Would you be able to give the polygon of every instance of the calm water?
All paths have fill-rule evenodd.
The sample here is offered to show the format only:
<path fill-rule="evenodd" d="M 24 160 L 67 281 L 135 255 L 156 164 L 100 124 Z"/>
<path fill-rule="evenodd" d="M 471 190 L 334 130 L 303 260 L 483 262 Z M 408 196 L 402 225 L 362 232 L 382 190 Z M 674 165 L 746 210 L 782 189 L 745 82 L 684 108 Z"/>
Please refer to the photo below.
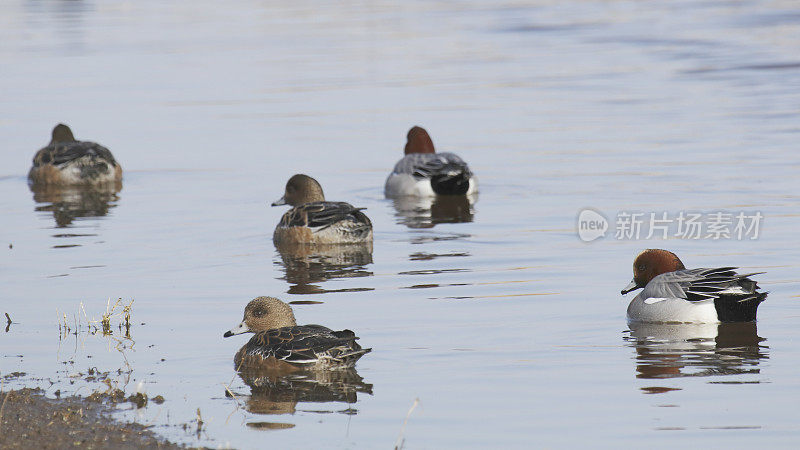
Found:
<path fill-rule="evenodd" d="M 213 446 L 297 448 L 391 448 L 401 435 L 407 448 L 729 445 L 791 447 L 800 441 L 798 350 L 800 155 L 800 9 L 791 1 L 686 2 L 291 2 L 242 2 L 8 1 L 0 5 L 0 158 L 0 287 L 0 313 L 8 311 L 14 322 L 0 337 L 0 372 L 26 371 L 27 377 L 4 386 L 34 385 L 82 394 L 106 387 L 73 376 L 96 366 L 130 394 L 141 381 L 149 395 L 163 394 L 166 403 L 120 413 L 180 442 Z M 630 281 L 632 257 L 647 247 L 669 248 L 691 267 L 735 265 L 754 272 L 769 294 L 756 326 L 627 326 L 621 289 Z M 222 333 L 240 321 L 244 304 L 257 295 L 274 295 L 293 303 L 299 321 L 355 330 L 373 351 L 357 364 L 357 373 L 289 379 L 262 379 L 253 391 L 233 370 L 232 357 L 246 337 L 222 338 Z M 278 253 L 270 238 L 283 209 L 269 207 L 295 172 L 309 173 L 321 182 L 329 198 L 365 207 L 375 226 L 374 248 L 315 254 Z M 34 196 L 25 183 L 30 161 L 60 120 L 71 125 L 77 137 L 108 145 L 126 170 L 123 190 L 114 195 Z M 402 151 L 408 127 L 425 125 L 440 150 L 458 152 L 480 177 L 481 191 L 476 203 L 411 204 L 383 199 L 382 182 Z M 678 211 L 762 213 L 759 239 L 614 239 L 615 217 L 626 210 L 677 215 Z M 104 313 L 108 299 L 134 300 L 130 337 L 59 333 L 58 318 L 66 312 L 70 323 Z M 587 206 L 607 216 L 611 227 L 608 237 L 587 244 L 576 237 L 576 217 Z M 204 424 L 195 434 L 198 407 Z"/>

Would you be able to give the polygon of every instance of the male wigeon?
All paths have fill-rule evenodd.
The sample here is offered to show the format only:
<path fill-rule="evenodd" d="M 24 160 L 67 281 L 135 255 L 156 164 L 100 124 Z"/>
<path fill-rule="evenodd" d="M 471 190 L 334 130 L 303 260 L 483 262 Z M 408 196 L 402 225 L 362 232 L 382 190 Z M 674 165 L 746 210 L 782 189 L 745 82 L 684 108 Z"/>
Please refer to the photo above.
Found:
<path fill-rule="evenodd" d="M 277 298 L 269 297 L 257 297 L 248 303 L 245 309 L 243 320 L 239 325 L 224 333 L 224 337 L 250 332 L 256 333 L 235 355 L 234 362 L 237 369 L 279 369 L 283 370 L 316 369 L 333 369 L 353 367 L 358 359 L 372 350 L 363 348 L 355 342 L 358 338 L 351 330 L 333 331 L 321 325 L 297 325 L 291 307 Z"/>
<path fill-rule="evenodd" d="M 288 180 L 283 197 L 271 205 L 276 206 L 288 204 L 294 207 L 283 215 L 273 234 L 273 240 L 276 245 L 281 244 L 351 244 L 372 242 L 373 238 L 372 224 L 368 217 L 361 211 L 365 208 L 357 208 L 345 202 L 326 202 L 320 184 L 313 178 L 303 174 L 296 174 Z"/>
<path fill-rule="evenodd" d="M 94 185 L 118 183 L 122 180 L 122 169 L 109 150 L 105 147 L 93 142 L 75 140 L 72 131 L 67 125 L 59 124 L 52 130 L 52 138 L 49 144 L 37 152 L 33 159 L 33 166 L 30 170 L 28 176 L 29 184 L 36 186 L 67 185 Z"/>
<path fill-rule="evenodd" d="M 629 320 L 639 322 L 698 322 L 702 323 L 756 321 L 757 309 L 760 303 L 765 300 L 767 293 L 758 291 L 757 283 L 748 277 L 759 273 L 741 275 L 734 272 L 734 267 L 687 269 L 675 254 L 666 250 L 656 249 L 647 249 L 638 255 L 633 264 L 634 276 L 633 281 L 620 293 L 624 294 L 640 288 L 645 288 L 628 304 L 627 315 Z"/>
<path fill-rule="evenodd" d="M 452 153 L 436 153 L 431 138 L 425 129 L 415 125 L 408 131 L 405 149 L 405 155 L 395 166 L 393 171 L 388 177 L 385 184 L 385 195 L 389 197 L 412 196 L 459 195 L 468 195 L 478 192 L 477 180 L 466 163 L 459 157 Z"/>

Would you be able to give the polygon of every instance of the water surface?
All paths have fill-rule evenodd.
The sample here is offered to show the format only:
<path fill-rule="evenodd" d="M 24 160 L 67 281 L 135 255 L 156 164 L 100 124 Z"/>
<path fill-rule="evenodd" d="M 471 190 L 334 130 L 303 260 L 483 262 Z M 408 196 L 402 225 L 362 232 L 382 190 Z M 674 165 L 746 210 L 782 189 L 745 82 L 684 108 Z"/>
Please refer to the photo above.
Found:
<path fill-rule="evenodd" d="M 21 1 L 0 5 L 0 90 L 1 176 L 0 305 L 15 321 L 0 339 L 1 372 L 27 372 L 18 383 L 83 394 L 105 387 L 74 376 L 94 368 L 115 372 L 114 382 L 129 393 L 141 386 L 167 402 L 120 413 L 176 440 L 193 445 L 298 448 L 390 447 L 400 440 L 408 448 L 441 448 L 712 445 L 789 447 L 798 441 L 797 332 L 800 252 L 797 248 L 800 86 L 800 14 L 793 2 L 603 2 L 296 2 L 289 4 L 242 1 L 175 4 L 161 2 Z M 620 290 L 630 281 L 633 256 L 648 247 L 673 249 L 690 267 L 735 265 L 753 273 L 770 295 L 760 309 L 758 326 L 628 327 Z M 292 303 L 299 321 L 355 330 L 371 352 L 350 373 L 325 379 L 301 377 L 247 381 L 235 373 L 231 359 L 245 337 L 221 338 L 240 319 L 245 303 L 257 295 L 274 295 Z M 365 208 L 375 227 L 374 248 L 308 254 L 276 250 L 270 236 L 284 208 L 270 208 L 291 175 L 302 171 L 319 179 L 329 200 L 344 200 Z M 94 140 L 110 148 L 126 170 L 122 190 L 111 194 L 42 196 L 29 191 L 25 178 L 32 157 L 57 122 L 69 123 L 78 139 Z M 759 211 L 765 216 L 759 239 L 614 239 L 614 234 L 587 244 L 576 237 L 576 216 L 590 206 L 613 221 L 618 212 Z M 416 123 L 427 128 L 439 150 L 460 153 L 480 179 L 480 195 L 471 202 L 410 203 L 383 199 L 383 180 L 401 155 L 407 129 Z M 58 324 L 98 318 L 115 299 L 133 300 L 131 332 L 63 334 Z"/>

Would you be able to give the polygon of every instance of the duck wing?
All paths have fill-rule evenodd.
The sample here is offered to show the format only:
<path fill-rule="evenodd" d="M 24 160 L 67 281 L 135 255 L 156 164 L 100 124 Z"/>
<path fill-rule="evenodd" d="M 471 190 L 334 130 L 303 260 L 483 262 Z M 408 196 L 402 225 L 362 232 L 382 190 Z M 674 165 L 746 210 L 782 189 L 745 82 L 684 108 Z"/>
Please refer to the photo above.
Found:
<path fill-rule="evenodd" d="M 61 142 L 49 145 L 38 151 L 34 158 L 33 162 L 34 166 L 39 166 L 49 164 L 60 166 L 87 156 L 93 159 L 104 160 L 112 165 L 116 165 L 116 161 L 110 151 L 105 147 L 94 142 L 82 141 L 74 142 Z"/>
<path fill-rule="evenodd" d="M 430 178 L 435 175 L 444 173 L 449 170 L 456 169 L 466 172 L 471 175 L 467 164 L 458 156 L 452 153 L 446 152 L 441 153 L 418 153 L 408 154 L 397 163 L 394 168 L 393 173 L 400 174 L 409 174 L 419 179 L 426 178 Z"/>
<path fill-rule="evenodd" d="M 759 293 L 757 283 L 748 277 L 760 273 L 740 274 L 735 272 L 736 267 L 722 267 L 720 268 L 702 268 L 676 271 L 662 274 L 654 278 L 644 289 L 641 295 L 645 298 L 682 298 L 691 302 L 695 302 L 733 297 L 738 301 L 744 301 L 761 297 L 763 293 Z"/>
<path fill-rule="evenodd" d="M 339 222 L 346 221 L 352 222 L 355 228 L 360 228 L 371 229 L 372 225 L 368 217 L 361 211 L 366 208 L 357 208 L 345 202 L 312 202 L 297 206 L 288 211 L 283 217 L 280 224 L 287 227 L 298 226 L 306 226 L 319 231 Z"/>
<path fill-rule="evenodd" d="M 333 331 L 326 327 L 319 325 L 305 325 L 301 326 L 285 327 L 256 333 L 245 346 L 245 356 L 257 356 L 265 358 L 273 357 L 277 359 L 293 363 L 315 363 L 324 354 L 340 354 L 359 350 L 366 354 L 355 341 L 357 338 L 353 332 L 348 330 L 338 331 Z"/>
<path fill-rule="evenodd" d="M 469 183 L 472 173 L 466 163 L 459 157 L 452 153 L 445 152 L 443 153 L 430 153 L 424 154 L 416 153 L 407 155 L 396 164 L 393 173 L 410 175 L 417 180 L 429 179 L 433 190 L 436 194 L 463 195 L 469 190 Z"/>

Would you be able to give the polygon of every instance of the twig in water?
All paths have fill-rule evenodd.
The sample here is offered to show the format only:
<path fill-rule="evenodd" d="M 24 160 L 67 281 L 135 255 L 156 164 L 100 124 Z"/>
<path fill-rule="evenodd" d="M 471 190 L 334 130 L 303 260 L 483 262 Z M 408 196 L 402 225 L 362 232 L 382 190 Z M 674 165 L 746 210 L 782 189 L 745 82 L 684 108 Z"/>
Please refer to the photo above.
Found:
<path fill-rule="evenodd" d="M 403 448 L 404 444 L 404 432 L 408 421 L 410 416 L 414 409 L 418 406 L 419 402 L 419 398 L 416 398 L 413 403 L 408 412 L 402 425 L 400 434 L 396 442 L 394 449 L 399 450 Z"/>
<path fill-rule="evenodd" d="M 236 412 L 240 409 L 240 405 L 239 401 L 237 397 L 232 391 L 229 386 L 224 383 L 221 383 L 225 389 L 226 393 L 232 398 L 233 398 L 236 404 L 236 408 L 230 413 L 226 420 L 225 424 L 227 425 L 230 419 L 233 415 Z"/>
<path fill-rule="evenodd" d="M 234 393 L 230 390 L 229 386 L 224 383 L 221 383 L 224 387 L 227 393 L 236 401 L 238 407 L 238 399 Z"/>
<path fill-rule="evenodd" d="M 199 406 L 197 409 L 197 435 L 199 440 L 200 435 L 202 431 L 204 422 L 203 422 L 200 410 Z"/>

